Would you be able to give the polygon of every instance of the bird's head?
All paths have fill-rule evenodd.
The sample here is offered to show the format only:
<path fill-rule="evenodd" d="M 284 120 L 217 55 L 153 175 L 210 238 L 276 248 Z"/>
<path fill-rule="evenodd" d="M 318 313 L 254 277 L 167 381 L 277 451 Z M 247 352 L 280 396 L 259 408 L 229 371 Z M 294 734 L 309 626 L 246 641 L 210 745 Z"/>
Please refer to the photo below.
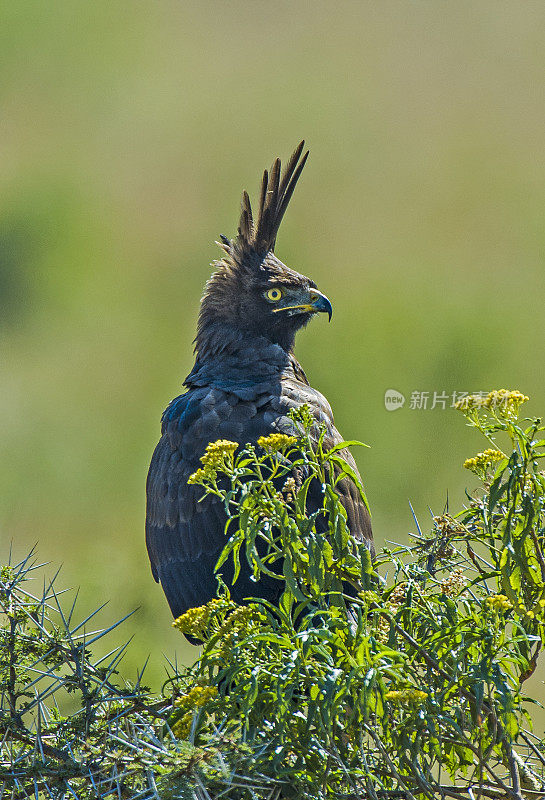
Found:
<path fill-rule="evenodd" d="M 200 309 L 196 346 L 198 353 L 217 352 L 229 346 L 231 342 L 245 342 L 251 337 L 262 336 L 279 345 L 288 352 L 292 349 L 297 330 L 307 324 L 315 313 L 326 312 L 331 319 L 332 309 L 329 299 L 317 289 L 313 281 L 282 263 L 273 252 L 279 226 L 308 155 L 308 151 L 302 156 L 304 142 L 300 143 L 282 173 L 280 159 L 275 160 L 270 172 L 264 171 L 258 210 L 255 221 L 247 192 L 243 193 L 241 216 L 237 236 L 233 241 L 222 235 L 220 244 L 226 255 L 215 264 L 216 269 L 206 286 Z"/>

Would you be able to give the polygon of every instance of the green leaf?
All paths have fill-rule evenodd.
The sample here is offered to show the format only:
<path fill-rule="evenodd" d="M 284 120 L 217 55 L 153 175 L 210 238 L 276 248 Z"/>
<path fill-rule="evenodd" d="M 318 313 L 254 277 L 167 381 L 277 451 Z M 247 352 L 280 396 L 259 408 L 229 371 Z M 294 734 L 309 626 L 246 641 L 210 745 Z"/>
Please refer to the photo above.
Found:
<path fill-rule="evenodd" d="M 351 465 L 343 459 L 336 455 L 331 458 L 331 462 L 339 466 L 344 474 L 352 479 L 355 484 L 366 507 L 370 514 L 370 510 L 363 486 L 359 477 Z M 337 477 L 336 482 L 337 482 L 342 475 Z"/>
<path fill-rule="evenodd" d="M 359 446 L 369 448 L 371 446 L 357 440 L 350 440 L 348 441 L 344 441 L 336 445 L 329 450 L 324 454 L 326 458 L 336 453 L 341 450 L 349 448 L 353 446 Z"/>

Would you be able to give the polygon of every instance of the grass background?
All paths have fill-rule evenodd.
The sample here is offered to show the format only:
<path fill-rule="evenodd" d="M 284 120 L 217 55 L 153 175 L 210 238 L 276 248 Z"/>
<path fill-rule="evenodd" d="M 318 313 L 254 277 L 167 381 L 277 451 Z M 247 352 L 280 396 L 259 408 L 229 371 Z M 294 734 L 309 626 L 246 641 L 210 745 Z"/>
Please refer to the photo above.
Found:
<path fill-rule="evenodd" d="M 277 252 L 284 261 L 313 278 L 334 304 L 333 323 L 318 318 L 298 338 L 297 353 L 311 380 L 331 401 L 340 431 L 373 446 L 357 455 L 373 511 L 377 541 L 404 540 L 413 527 L 408 498 L 425 525 L 430 508 L 459 507 L 474 480 L 460 465 L 483 444 L 453 409 L 385 411 L 384 390 L 443 392 L 519 388 L 531 396 L 528 413 L 539 414 L 545 407 L 543 355 L 545 168 L 545 105 L 543 101 L 545 7 L 539 2 L 340 2 L 125 2 L 18 2 L 0 4 L 0 332 L 3 369 L 0 396 L 0 551 L 22 555 L 37 541 L 42 559 L 63 564 L 64 584 L 81 587 L 82 612 L 109 599 L 104 624 L 140 606 L 128 628 L 136 634 L 125 668 L 130 676 L 151 650 L 150 682 L 160 685 L 163 652 L 186 659 L 193 654 L 171 628 L 168 608 L 150 573 L 144 542 L 144 483 L 162 412 L 192 366 L 192 341 L 201 290 L 218 251 L 213 243 L 220 233 L 235 233 L 241 189 L 256 193 L 261 172 L 277 154 L 286 157 L 303 136 L 312 153 L 280 233 Z"/>

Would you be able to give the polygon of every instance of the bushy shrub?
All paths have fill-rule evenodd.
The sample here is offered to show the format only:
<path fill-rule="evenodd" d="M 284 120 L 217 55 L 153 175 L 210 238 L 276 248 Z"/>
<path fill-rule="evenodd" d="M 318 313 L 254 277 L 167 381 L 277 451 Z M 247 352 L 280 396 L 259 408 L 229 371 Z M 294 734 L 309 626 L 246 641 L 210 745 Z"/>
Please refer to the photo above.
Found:
<path fill-rule="evenodd" d="M 262 601 L 237 606 L 220 580 L 217 599 L 181 616 L 174 625 L 203 643 L 200 659 L 187 670 L 173 670 L 160 698 L 141 685 L 128 686 L 116 676 L 121 651 L 96 664 L 90 647 L 102 633 L 83 633 L 88 624 L 72 625 L 73 609 L 65 613 L 52 585 L 36 598 L 24 587 L 31 561 L 3 569 L 0 594 L 3 616 L 0 671 L 2 752 L 0 778 L 12 796 L 244 798 L 321 798 L 506 797 L 539 796 L 543 789 L 544 744 L 531 730 L 524 684 L 535 670 L 545 633 L 545 477 L 541 469 L 545 441 L 539 420 L 518 421 L 521 393 L 501 391 L 461 400 L 460 409 L 491 445 L 465 464 L 481 482 L 460 513 L 435 516 L 430 531 L 418 529 L 411 546 L 384 548 L 373 564 L 366 546 L 350 536 L 334 484 L 346 475 L 356 479 L 340 447 L 328 452 L 311 432 L 312 422 L 305 407 L 292 414 L 297 436 L 273 435 L 260 440 L 258 448 L 220 441 L 209 447 L 192 481 L 222 499 L 229 520 L 222 559 L 234 559 L 236 577 L 242 558 L 250 564 L 256 582 L 264 572 L 283 589 L 278 606 Z M 322 506 L 309 514 L 305 501 L 311 482 L 322 487 Z M 81 707 L 64 717 L 55 700 L 68 690 Z"/>

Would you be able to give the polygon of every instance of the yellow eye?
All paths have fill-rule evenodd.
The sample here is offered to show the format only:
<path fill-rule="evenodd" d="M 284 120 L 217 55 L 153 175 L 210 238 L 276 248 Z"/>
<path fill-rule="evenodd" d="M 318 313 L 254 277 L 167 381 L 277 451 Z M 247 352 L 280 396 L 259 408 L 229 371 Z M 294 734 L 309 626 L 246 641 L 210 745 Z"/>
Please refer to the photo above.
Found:
<path fill-rule="evenodd" d="M 282 291 L 278 288 L 270 288 L 266 293 L 266 298 L 272 302 L 276 302 L 280 300 L 282 296 Z"/>

